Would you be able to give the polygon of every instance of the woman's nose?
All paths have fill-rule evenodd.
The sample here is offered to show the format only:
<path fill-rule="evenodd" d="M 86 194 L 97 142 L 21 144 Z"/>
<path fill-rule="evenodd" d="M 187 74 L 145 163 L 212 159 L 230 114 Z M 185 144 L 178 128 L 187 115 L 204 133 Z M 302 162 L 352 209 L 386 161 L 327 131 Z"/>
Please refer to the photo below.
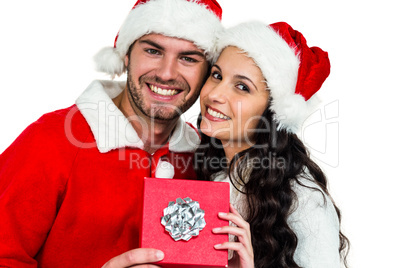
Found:
<path fill-rule="evenodd" d="M 228 90 L 226 90 L 226 86 L 227 87 L 221 80 L 221 82 L 215 85 L 211 90 L 208 95 L 209 99 L 213 102 L 219 103 L 223 103 L 227 100 L 228 96 Z"/>

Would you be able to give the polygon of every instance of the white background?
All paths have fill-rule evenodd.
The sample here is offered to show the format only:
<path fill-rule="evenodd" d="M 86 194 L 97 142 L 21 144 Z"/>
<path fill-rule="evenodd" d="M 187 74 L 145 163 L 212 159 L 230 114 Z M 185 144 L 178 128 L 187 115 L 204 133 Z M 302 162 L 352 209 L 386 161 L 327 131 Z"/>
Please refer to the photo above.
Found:
<path fill-rule="evenodd" d="M 224 9 L 223 22 L 226 27 L 248 19 L 257 19 L 268 23 L 285 21 L 304 34 L 310 46 L 319 46 L 329 52 L 332 66 L 331 73 L 320 93 L 324 105 L 312 117 L 306 127 L 302 137 L 329 178 L 331 193 L 343 213 L 343 230 L 350 239 L 352 244 L 349 262 L 354 268 L 381 267 L 400 267 L 402 217 L 400 211 L 401 165 L 400 122 L 401 110 L 400 93 L 402 89 L 400 79 L 402 73 L 400 4 L 396 1 L 388 0 L 380 1 L 341 1 L 306 0 L 302 1 L 232 0 L 218 0 Z M 122 22 L 135 2 L 127 0 L 112 1 L 88 0 L 82 1 L 19 0 L 21 1 L 0 1 L 0 91 L 0 152 L 7 148 L 24 128 L 44 113 L 71 105 L 93 79 L 108 79 L 108 77 L 93 71 L 92 56 L 102 47 L 112 45 L 116 34 Z M 192 121 L 198 112 L 198 104 L 185 116 Z"/>

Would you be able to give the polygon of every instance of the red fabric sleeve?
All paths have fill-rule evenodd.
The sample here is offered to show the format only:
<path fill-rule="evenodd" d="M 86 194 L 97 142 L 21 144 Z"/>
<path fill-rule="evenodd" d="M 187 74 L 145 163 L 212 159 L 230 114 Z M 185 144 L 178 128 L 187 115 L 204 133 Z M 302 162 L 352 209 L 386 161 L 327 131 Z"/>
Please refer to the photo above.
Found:
<path fill-rule="evenodd" d="M 36 122 L 29 126 L 0 157 L 0 267 L 38 267 L 34 259 L 44 242 L 51 227 L 63 197 L 64 188 L 68 175 L 68 168 L 62 168 L 61 161 L 68 162 L 72 157 L 71 152 L 67 153 L 64 146 L 57 142 L 57 133 L 64 121 L 44 116 Z"/>

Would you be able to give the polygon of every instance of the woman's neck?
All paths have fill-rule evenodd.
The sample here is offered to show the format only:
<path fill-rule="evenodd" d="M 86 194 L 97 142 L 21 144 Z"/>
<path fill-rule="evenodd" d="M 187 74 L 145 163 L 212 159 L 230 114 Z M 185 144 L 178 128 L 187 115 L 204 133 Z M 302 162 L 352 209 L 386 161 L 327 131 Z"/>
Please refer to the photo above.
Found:
<path fill-rule="evenodd" d="M 232 141 L 225 142 L 221 140 L 222 145 L 224 149 L 226 159 L 229 164 L 236 154 L 249 148 L 254 144 L 245 143 L 231 142 Z"/>

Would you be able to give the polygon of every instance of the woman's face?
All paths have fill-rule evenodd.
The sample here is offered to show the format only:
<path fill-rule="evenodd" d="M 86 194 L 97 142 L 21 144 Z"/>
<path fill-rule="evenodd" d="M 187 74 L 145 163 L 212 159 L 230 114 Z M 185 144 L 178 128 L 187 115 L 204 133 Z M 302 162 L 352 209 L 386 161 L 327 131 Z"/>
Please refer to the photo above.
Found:
<path fill-rule="evenodd" d="M 252 137 L 257 124 L 261 116 L 268 105 L 269 101 L 269 94 L 261 72 L 252 59 L 248 57 L 236 47 L 228 47 L 223 50 L 218 60 L 213 66 L 211 70 L 211 74 L 201 91 L 200 97 L 202 120 L 200 126 L 201 131 L 207 135 L 221 140 L 223 144 L 228 143 L 239 147 L 239 151 L 250 147 L 253 143 Z"/>

